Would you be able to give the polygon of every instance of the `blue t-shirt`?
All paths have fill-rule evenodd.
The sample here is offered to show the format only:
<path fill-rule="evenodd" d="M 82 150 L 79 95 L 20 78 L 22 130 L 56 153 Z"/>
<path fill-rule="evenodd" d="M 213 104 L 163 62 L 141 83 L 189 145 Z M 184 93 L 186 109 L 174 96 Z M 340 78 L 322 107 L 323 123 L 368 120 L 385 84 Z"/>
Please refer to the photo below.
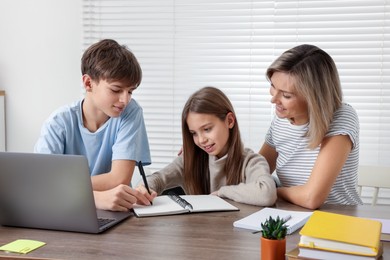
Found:
<path fill-rule="evenodd" d="M 64 154 L 83 155 L 87 157 L 91 176 L 111 171 L 111 164 L 112 160 L 127 160 L 142 161 L 145 166 L 151 163 L 150 152 L 146 129 L 143 116 L 143 111 L 136 100 L 132 99 L 120 116 L 115 118 L 109 118 L 97 131 L 92 133 L 88 129 L 84 127 L 82 117 L 82 100 L 60 108 L 53 113 L 45 122 L 42 127 L 40 136 L 34 148 L 34 152 L 39 153 Z"/>

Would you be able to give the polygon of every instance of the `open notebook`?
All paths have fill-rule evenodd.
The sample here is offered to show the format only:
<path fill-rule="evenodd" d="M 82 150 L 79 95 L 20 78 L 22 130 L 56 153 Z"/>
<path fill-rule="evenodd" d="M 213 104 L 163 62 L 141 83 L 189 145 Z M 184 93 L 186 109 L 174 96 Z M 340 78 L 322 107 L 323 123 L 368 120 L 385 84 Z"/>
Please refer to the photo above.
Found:
<path fill-rule="evenodd" d="M 240 209 L 232 205 L 221 198 L 217 196 L 211 195 L 181 195 L 171 194 L 169 195 L 164 195 L 156 197 L 153 201 L 153 205 L 149 206 L 137 205 L 133 208 L 134 212 L 137 217 L 145 217 L 167 215 L 181 214 L 188 213 L 200 212 L 223 211 L 236 211 Z"/>
<path fill-rule="evenodd" d="M 303 226 L 312 214 L 312 212 L 299 211 L 285 210 L 273 208 L 266 207 L 246 217 L 236 221 L 233 224 L 234 227 L 242 228 L 251 230 L 256 231 L 261 231 L 261 223 L 264 222 L 271 216 L 274 218 L 278 217 L 285 219 L 290 219 L 286 223 L 287 227 L 287 234 L 291 234 Z"/>

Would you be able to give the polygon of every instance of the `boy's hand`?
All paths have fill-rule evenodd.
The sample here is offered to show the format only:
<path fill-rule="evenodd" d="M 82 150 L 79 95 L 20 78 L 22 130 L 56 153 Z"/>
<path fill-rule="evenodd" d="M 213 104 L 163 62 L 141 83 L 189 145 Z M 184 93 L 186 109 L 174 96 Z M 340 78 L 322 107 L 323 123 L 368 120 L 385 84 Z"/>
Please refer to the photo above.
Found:
<path fill-rule="evenodd" d="M 114 188 L 106 191 L 94 191 L 94 195 L 96 207 L 100 209 L 116 211 L 127 211 L 132 208 L 134 204 L 138 204 L 149 205 L 156 195 L 156 194 L 149 195 L 146 191 L 146 195 L 135 189 L 133 189 L 127 185 L 121 184 Z"/>
<path fill-rule="evenodd" d="M 153 200 L 157 195 L 157 194 L 154 190 L 150 189 L 151 193 L 150 195 L 144 185 L 140 184 L 140 185 L 136 187 L 136 190 L 143 194 L 149 201 L 153 201 Z M 150 205 L 148 204 L 143 204 L 146 205 Z M 139 204 L 142 204 L 140 203 L 136 202 Z"/>

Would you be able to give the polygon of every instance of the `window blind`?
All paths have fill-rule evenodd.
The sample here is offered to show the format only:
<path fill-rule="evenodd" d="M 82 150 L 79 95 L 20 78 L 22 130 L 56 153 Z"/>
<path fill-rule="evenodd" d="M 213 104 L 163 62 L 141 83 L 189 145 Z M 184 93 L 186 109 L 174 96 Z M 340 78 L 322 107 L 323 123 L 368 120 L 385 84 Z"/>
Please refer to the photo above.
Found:
<path fill-rule="evenodd" d="M 339 70 L 345 101 L 356 109 L 360 120 L 360 164 L 389 165 L 390 149 L 390 0 L 328 0 L 318 1 L 310 0 L 288 1 L 186 0 L 179 1 L 143 0 L 83 0 L 83 48 L 103 38 L 112 38 L 129 47 L 139 60 L 144 74 L 142 84 L 133 96 L 143 107 L 152 156 L 151 170 L 159 169 L 171 162 L 181 148 L 181 110 L 188 97 L 196 90 L 207 85 L 219 87 L 228 95 L 234 105 L 243 139 L 246 146 L 258 151 L 262 144 L 273 115 L 273 110 L 270 102 L 269 85 L 264 75 L 267 67 L 285 50 L 303 43 L 313 44 L 323 49 L 333 57 Z"/>

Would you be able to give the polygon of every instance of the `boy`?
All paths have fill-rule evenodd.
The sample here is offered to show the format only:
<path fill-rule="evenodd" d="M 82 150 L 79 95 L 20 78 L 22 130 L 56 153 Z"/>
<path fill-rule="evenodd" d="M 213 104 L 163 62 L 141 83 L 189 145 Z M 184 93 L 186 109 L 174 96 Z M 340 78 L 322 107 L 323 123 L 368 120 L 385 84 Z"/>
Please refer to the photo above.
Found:
<path fill-rule="evenodd" d="M 132 92 L 139 86 L 142 78 L 142 71 L 136 57 L 124 46 L 119 45 L 115 40 L 105 39 L 90 46 L 84 53 L 81 60 L 82 81 L 86 92 L 84 99 L 78 101 L 69 106 L 65 106 L 55 111 L 43 125 L 40 136 L 34 148 L 36 153 L 73 154 L 86 156 L 89 164 L 96 207 L 101 209 L 119 211 L 125 211 L 131 208 L 134 203 L 149 205 L 154 196 L 143 194 L 129 186 L 136 162 L 141 161 L 145 164 L 151 164 L 149 147 L 142 109 L 136 101 L 131 99 Z"/>

